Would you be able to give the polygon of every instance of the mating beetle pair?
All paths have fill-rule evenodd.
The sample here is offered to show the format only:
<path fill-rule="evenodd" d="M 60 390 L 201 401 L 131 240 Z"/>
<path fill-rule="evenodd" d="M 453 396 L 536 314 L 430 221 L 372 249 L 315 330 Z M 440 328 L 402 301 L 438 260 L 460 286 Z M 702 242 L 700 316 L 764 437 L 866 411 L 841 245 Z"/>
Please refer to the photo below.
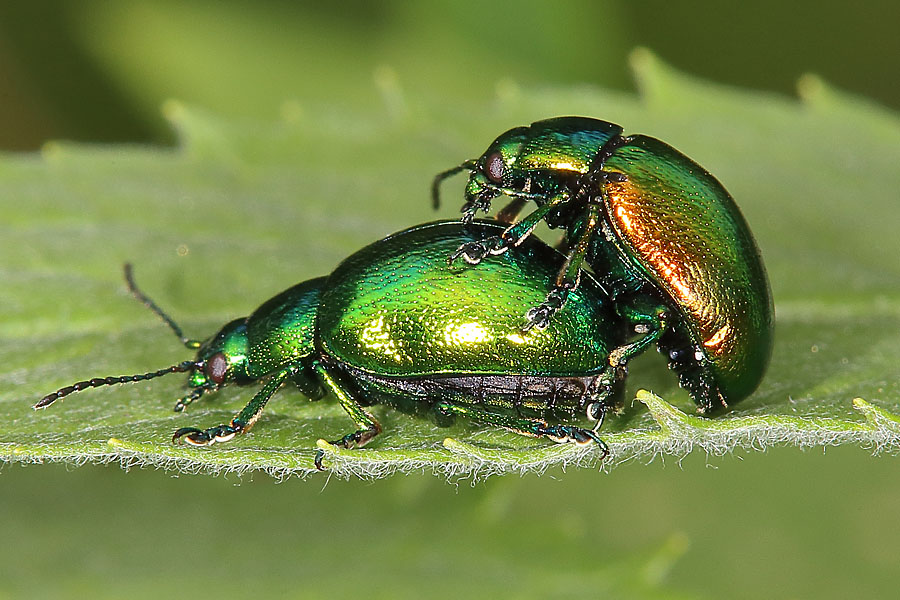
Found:
<path fill-rule="evenodd" d="M 595 433 L 605 413 L 619 398 L 628 360 L 655 342 L 703 412 L 740 400 L 756 388 L 767 363 L 772 340 L 772 303 L 764 268 L 748 228 L 730 196 L 711 175 L 677 151 L 653 138 L 623 135 L 618 125 L 579 117 L 563 117 L 511 130 L 500 136 L 482 156 L 436 176 L 433 189 L 435 204 L 440 181 L 463 170 L 470 171 L 462 224 L 440 223 L 412 228 L 371 245 L 345 260 L 331 276 L 299 284 L 265 303 L 249 317 L 231 322 L 206 343 L 184 339 L 176 325 L 128 280 L 136 295 L 168 322 L 189 348 L 198 348 L 196 359 L 143 375 L 93 379 L 65 387 L 39 401 L 37 409 L 80 389 L 147 379 L 173 372 L 189 372 L 190 393 L 176 403 L 176 410 L 225 385 L 266 380 L 261 389 L 229 423 L 206 429 L 181 428 L 173 436 L 198 446 L 228 440 L 252 426 L 275 391 L 289 379 L 313 400 L 331 390 L 358 427 L 334 443 L 347 447 L 365 444 L 382 430 L 365 406 L 378 401 L 402 408 L 431 409 L 440 421 L 457 415 L 529 435 L 606 447 Z M 564 258 L 529 235 L 541 220 L 564 230 Z M 500 194 L 513 198 L 499 216 L 506 225 L 472 222 Z M 562 422 L 583 411 L 597 426 L 589 429 Z M 518 223 L 511 223 L 529 199 L 538 207 Z M 462 257 L 470 266 L 447 264 Z"/>

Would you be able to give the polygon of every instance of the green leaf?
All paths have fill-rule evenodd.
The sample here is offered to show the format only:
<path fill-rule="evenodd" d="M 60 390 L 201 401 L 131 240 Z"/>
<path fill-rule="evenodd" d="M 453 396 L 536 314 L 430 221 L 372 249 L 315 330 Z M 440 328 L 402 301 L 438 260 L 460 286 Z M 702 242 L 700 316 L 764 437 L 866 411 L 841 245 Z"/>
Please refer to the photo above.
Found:
<path fill-rule="evenodd" d="M 317 440 L 341 437 L 352 425 L 332 398 L 312 404 L 291 388 L 279 391 L 252 432 L 227 444 L 198 449 L 169 443 L 175 428 L 225 423 L 253 394 L 250 388 L 231 388 L 176 415 L 171 408 L 183 391 L 178 377 L 86 391 L 38 413 L 29 408 L 42 394 L 89 377 L 147 372 L 191 357 L 159 322 L 129 296 L 119 275 L 122 262 L 132 260 L 140 285 L 194 336 L 204 337 L 293 283 L 330 272 L 349 252 L 392 232 L 434 218 L 454 218 L 461 180 L 446 182 L 445 206 L 437 216 L 429 211 L 431 175 L 481 152 L 491 139 L 509 127 L 558 114 L 591 114 L 664 139 L 710 169 L 735 196 L 757 237 L 770 272 L 777 313 L 776 346 L 769 374 L 755 395 L 718 419 L 694 416 L 692 403 L 657 356 L 640 357 L 629 375 L 631 395 L 637 398 L 603 426 L 612 455 L 603 465 L 661 453 L 681 456 L 696 447 L 712 453 L 782 444 L 810 446 L 850 443 L 894 451 L 900 441 L 900 236 L 896 236 L 900 154 L 900 122 L 894 114 L 832 89 L 812 76 L 801 80 L 801 101 L 725 88 L 680 75 L 641 50 L 632 57 L 641 93 L 637 97 L 591 88 L 520 89 L 507 81 L 490 105 L 430 100 L 406 94 L 392 71 L 379 71 L 376 86 L 385 102 L 366 114 L 285 103 L 281 117 L 270 122 L 228 120 L 173 102 L 163 109 L 181 139 L 177 149 L 49 144 L 40 155 L 5 155 L 0 162 L 0 206 L 3 210 L 0 277 L 0 417 L 0 453 L 8 461 L 114 461 L 195 472 L 262 470 L 279 477 L 311 472 Z M 386 431 L 364 450 L 326 449 L 326 465 L 339 476 L 378 477 L 397 471 L 431 471 L 447 477 L 544 470 L 553 465 L 598 466 L 596 450 L 560 446 L 463 423 L 444 429 L 382 407 L 373 408 Z"/>

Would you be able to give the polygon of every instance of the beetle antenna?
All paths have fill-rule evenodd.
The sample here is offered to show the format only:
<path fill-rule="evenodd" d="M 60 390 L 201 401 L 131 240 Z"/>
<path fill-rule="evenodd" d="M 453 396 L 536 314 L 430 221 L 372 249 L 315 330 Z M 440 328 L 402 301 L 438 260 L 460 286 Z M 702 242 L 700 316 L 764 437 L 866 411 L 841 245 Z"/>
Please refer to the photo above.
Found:
<path fill-rule="evenodd" d="M 97 378 L 78 382 L 62 388 L 44 397 L 33 406 L 34 410 L 45 408 L 57 400 L 75 392 L 90 388 L 149 380 L 158 377 L 173 373 L 188 372 L 199 367 L 200 363 L 193 361 L 185 361 L 156 371 L 143 374 Z"/>
<path fill-rule="evenodd" d="M 432 191 L 433 209 L 436 210 L 440 208 L 440 185 L 444 179 L 446 179 L 462 171 L 466 170 L 471 171 L 475 169 L 475 161 L 469 160 L 460 165 L 437 174 L 433 180 L 432 185 Z"/>
<path fill-rule="evenodd" d="M 198 349 L 201 345 L 200 341 L 188 338 L 184 335 L 182 330 L 173 319 L 166 314 L 158 305 L 138 288 L 133 277 L 133 269 L 131 263 L 125 263 L 123 267 L 125 279 L 128 287 L 133 296 L 137 299 L 164 321 L 187 348 L 192 349 Z"/>

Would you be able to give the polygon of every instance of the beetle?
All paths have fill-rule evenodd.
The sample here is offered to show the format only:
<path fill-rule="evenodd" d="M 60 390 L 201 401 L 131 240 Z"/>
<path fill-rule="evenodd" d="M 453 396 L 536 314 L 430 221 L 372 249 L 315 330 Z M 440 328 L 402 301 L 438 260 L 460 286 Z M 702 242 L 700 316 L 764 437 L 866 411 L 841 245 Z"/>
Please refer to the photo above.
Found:
<path fill-rule="evenodd" d="M 489 211 L 492 199 L 503 194 L 512 200 L 497 216 L 509 226 L 498 236 L 463 244 L 449 256 L 475 265 L 522 243 L 540 222 L 565 231 L 561 247 L 567 256 L 546 298 L 526 312 L 527 327 L 545 327 L 581 282 L 585 265 L 601 275 L 600 284 L 606 289 L 618 314 L 644 335 L 645 346 L 655 342 L 703 413 L 744 399 L 757 388 L 768 364 L 773 342 L 774 310 L 768 279 L 756 242 L 732 197 L 712 175 L 688 157 L 658 139 L 643 135 L 624 135 L 622 126 L 593 118 L 570 116 L 543 120 L 502 133 L 480 157 L 438 174 L 433 180 L 432 195 L 435 208 L 439 207 L 439 187 L 445 178 L 468 170 L 463 221 L 469 223 L 478 211 Z M 538 207 L 519 221 L 513 222 L 529 200 Z"/>
<path fill-rule="evenodd" d="M 630 340 L 627 325 L 614 314 L 599 283 L 587 274 L 549 327 L 521 333 L 522 310 L 547 295 L 552 277 L 564 258 L 534 237 L 490 265 L 479 268 L 450 266 L 443 256 L 461 244 L 476 242 L 503 232 L 504 225 L 480 221 L 465 226 L 453 220 L 418 226 L 385 238 L 348 257 L 332 274 L 295 285 L 264 303 L 248 317 L 233 320 L 205 342 L 185 338 L 180 327 L 135 285 L 130 266 L 124 271 L 130 291 L 168 324 L 186 346 L 197 351 L 195 359 L 144 374 L 90 379 L 66 386 L 40 400 L 34 407 L 43 408 L 72 393 L 94 387 L 147 380 L 174 372 L 188 372 L 189 393 L 175 403 L 176 413 L 210 393 L 227 386 L 262 382 L 262 387 L 228 423 L 206 428 L 182 427 L 172 437 L 196 446 L 225 442 L 252 428 L 269 400 L 281 385 L 291 381 L 311 400 L 331 391 L 358 428 L 331 443 L 347 448 L 366 444 L 383 429 L 365 406 L 381 402 L 401 409 L 426 410 L 442 425 L 459 416 L 487 425 L 556 441 L 598 445 L 605 456 L 609 450 L 596 433 L 606 413 L 622 396 L 627 359 L 642 349 Z M 596 425 L 589 429 L 567 422 L 582 413 Z M 316 465 L 321 469 L 322 450 L 316 455 Z"/>

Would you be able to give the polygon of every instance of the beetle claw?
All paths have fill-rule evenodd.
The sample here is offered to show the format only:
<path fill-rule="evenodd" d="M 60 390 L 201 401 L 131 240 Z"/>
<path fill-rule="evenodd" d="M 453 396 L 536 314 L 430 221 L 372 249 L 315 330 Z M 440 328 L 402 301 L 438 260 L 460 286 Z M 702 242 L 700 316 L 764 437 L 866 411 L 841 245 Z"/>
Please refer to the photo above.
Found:
<path fill-rule="evenodd" d="M 526 313 L 526 317 L 528 324 L 524 327 L 522 332 L 525 333 L 532 328 L 536 328 L 540 330 L 545 329 L 549 324 L 551 319 L 566 303 L 568 296 L 568 290 L 556 288 L 550 292 L 544 302 L 537 306 L 532 308 Z"/>
<path fill-rule="evenodd" d="M 463 258 L 469 265 L 478 265 L 487 255 L 498 255 L 504 253 L 508 248 L 499 236 L 492 236 L 483 240 L 470 242 L 461 245 L 448 259 L 448 264 L 451 264 L 459 258 Z"/>
<path fill-rule="evenodd" d="M 322 461 L 325 455 L 325 451 L 321 449 L 318 449 L 315 454 L 314 463 L 315 466 L 318 471 L 324 471 L 326 470 L 322 463 Z"/>
<path fill-rule="evenodd" d="M 609 449 L 605 442 L 593 431 L 574 426 L 562 425 L 548 426 L 541 433 L 550 439 L 558 443 L 574 443 L 580 446 L 588 446 L 594 444 L 599 446 L 603 455 L 601 460 L 609 455 Z"/>
<path fill-rule="evenodd" d="M 211 445 L 217 442 L 221 443 L 229 441 L 241 432 L 241 428 L 229 425 L 220 425 L 204 430 L 191 427 L 182 428 L 176 431 L 172 438 L 173 443 L 182 440 L 190 445 L 199 446 L 206 446 Z"/>
<path fill-rule="evenodd" d="M 540 330 L 545 329 L 549 324 L 552 313 L 548 307 L 542 305 L 531 309 L 526 314 L 526 320 L 528 321 L 522 329 L 522 333 L 526 333 L 533 328 Z"/>
<path fill-rule="evenodd" d="M 363 429 L 344 435 L 341 439 L 327 442 L 328 445 L 341 447 L 348 449 L 356 447 L 362 447 L 378 434 L 381 432 L 381 427 L 378 423 L 374 423 L 370 427 Z M 318 471 L 325 471 L 322 461 L 325 455 L 325 451 L 322 447 L 324 441 L 320 440 L 319 448 L 316 452 L 314 459 L 314 464 Z"/>
<path fill-rule="evenodd" d="M 212 442 L 207 434 L 202 430 L 191 427 L 177 429 L 172 438 L 173 443 L 177 443 L 180 439 L 189 444 L 197 446 L 208 445 Z"/>
<path fill-rule="evenodd" d="M 486 213 L 490 211 L 491 207 L 491 202 L 496 195 L 492 190 L 487 193 L 480 195 L 471 200 L 466 201 L 461 210 L 463 214 L 462 221 L 465 225 L 471 223 L 479 211 Z"/>

